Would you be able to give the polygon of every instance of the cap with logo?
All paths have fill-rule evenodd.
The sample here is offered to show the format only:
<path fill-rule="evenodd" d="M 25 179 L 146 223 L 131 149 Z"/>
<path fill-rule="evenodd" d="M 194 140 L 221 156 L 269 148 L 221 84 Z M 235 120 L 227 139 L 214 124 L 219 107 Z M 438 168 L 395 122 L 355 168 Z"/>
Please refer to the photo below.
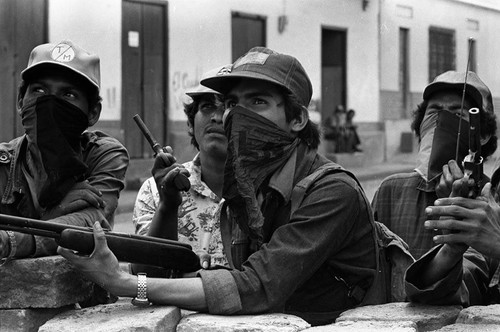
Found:
<path fill-rule="evenodd" d="M 295 57 L 288 55 L 279 53 L 264 47 L 254 47 L 241 57 L 235 61 L 231 68 L 222 68 L 215 76 L 205 78 L 201 80 L 201 84 L 224 94 L 228 92 L 234 84 L 235 78 L 247 78 L 267 81 L 283 87 L 293 94 L 303 106 L 308 106 L 312 96 L 312 84 L 307 74 L 301 64 Z"/>
<path fill-rule="evenodd" d="M 494 109 L 490 90 L 475 72 L 469 71 L 467 74 L 467 79 L 466 83 L 465 94 L 474 100 L 480 108 L 487 112 L 494 113 Z M 431 95 L 439 91 L 450 90 L 456 90 L 462 93 L 464 88 L 465 76 L 465 72 L 448 71 L 437 76 L 432 83 L 431 83 L 424 89 L 423 98 L 425 100 L 429 99 Z"/>
<path fill-rule="evenodd" d="M 197 85 L 197 86 L 190 88 L 185 91 L 185 94 L 191 97 L 197 96 L 205 94 L 219 94 L 221 93 L 210 88 L 200 84 Z M 219 66 L 208 71 L 203 74 L 200 80 L 200 81 L 206 78 L 214 76 L 225 68 L 230 68 L 232 64 L 228 64 L 223 66 Z"/>
<path fill-rule="evenodd" d="M 39 69 L 45 66 L 58 66 L 66 68 L 82 76 L 98 89 L 100 86 L 100 58 L 95 54 L 90 53 L 79 46 L 68 40 L 64 40 L 57 44 L 48 43 L 40 45 L 34 48 L 30 55 L 27 68 L 21 72 L 21 76 L 24 80 Z"/>

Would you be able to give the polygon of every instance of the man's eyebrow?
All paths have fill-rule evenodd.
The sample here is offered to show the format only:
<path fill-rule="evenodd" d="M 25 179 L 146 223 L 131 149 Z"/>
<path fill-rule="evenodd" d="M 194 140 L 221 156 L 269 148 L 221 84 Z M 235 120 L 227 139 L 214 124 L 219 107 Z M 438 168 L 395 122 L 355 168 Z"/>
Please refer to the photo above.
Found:
<path fill-rule="evenodd" d="M 262 90 L 257 91 L 252 91 L 243 94 L 243 97 L 247 98 L 260 97 L 258 96 L 267 97 L 273 97 L 273 94 L 269 92 L 266 90 Z M 236 94 L 232 93 L 230 93 L 225 96 L 226 99 L 231 98 L 235 98 L 237 97 Z"/>

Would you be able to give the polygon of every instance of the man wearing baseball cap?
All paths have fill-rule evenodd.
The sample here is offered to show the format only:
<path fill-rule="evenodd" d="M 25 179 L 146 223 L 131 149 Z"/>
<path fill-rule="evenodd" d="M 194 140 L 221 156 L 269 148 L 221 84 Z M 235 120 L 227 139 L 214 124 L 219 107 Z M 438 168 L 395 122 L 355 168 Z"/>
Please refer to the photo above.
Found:
<path fill-rule="evenodd" d="M 314 325 L 332 323 L 344 310 L 367 303 L 368 293 L 377 272 L 377 255 L 373 220 L 370 206 L 355 178 L 340 167 L 317 153 L 319 135 L 317 127 L 309 121 L 307 107 L 312 95 L 312 84 L 297 58 L 261 47 L 252 49 L 236 61 L 231 68 L 225 68 L 216 75 L 202 80 L 201 84 L 225 94 L 224 128 L 228 141 L 228 147 L 222 195 L 225 200 L 221 217 L 221 230 L 225 253 L 232 269 L 201 270 L 196 278 L 168 279 L 148 278 L 140 282 L 142 289 L 147 288 L 147 295 L 153 303 L 175 305 L 183 308 L 223 315 L 283 312 L 298 315 Z M 122 271 L 108 250 L 100 227 L 97 223 L 94 229 L 97 246 L 94 254 L 88 259 L 83 260 L 71 251 L 61 248 L 57 251 L 82 270 L 95 272 L 86 274 L 93 282 L 104 282 L 109 291 L 120 296 L 136 296 L 138 281 Z"/>
<path fill-rule="evenodd" d="M 419 143 L 416 167 L 413 172 L 393 175 L 385 179 L 378 189 L 373 200 L 374 211 L 377 219 L 403 238 L 408 243 L 411 254 L 417 259 L 435 245 L 433 238 L 441 233 L 425 226 L 427 215 L 425 211 L 427 207 L 433 205 L 436 199 L 450 196 L 452 181 L 464 177 L 460 165 L 469 150 L 469 135 L 468 112 L 470 108 L 476 107 L 480 109 L 481 145 L 481 154 L 484 162 L 497 148 L 496 123 L 493 107 L 491 92 L 475 72 L 467 72 L 467 79 L 464 72 L 448 71 L 438 76 L 424 89 L 422 101 L 413 114 L 412 130 L 414 131 Z M 461 132 L 457 150 L 457 139 L 460 121 Z M 463 106 L 462 101 L 465 81 L 466 82 Z M 458 160 L 454 159 L 458 150 Z"/>
<path fill-rule="evenodd" d="M 227 148 L 227 141 L 222 123 L 222 116 L 224 111 L 223 96 L 218 92 L 199 84 L 185 91 L 190 101 L 184 104 L 184 112 L 187 117 L 188 133 L 191 138 L 191 143 L 198 152 L 192 160 L 181 165 L 175 162 L 172 150 L 168 147 L 156 157 L 155 164 L 152 171 L 154 176 L 147 179 L 140 188 L 134 207 L 133 220 L 137 234 L 177 240 L 189 244 L 199 254 L 202 266 L 206 267 L 219 265 L 227 267 L 227 259 L 223 251 L 223 246 L 221 238 L 218 206 L 222 195 L 222 186 Z M 181 170 L 188 171 L 190 186 L 189 190 L 180 192 L 168 179 Z M 150 276 L 154 275 L 152 269 L 132 265 L 133 272 L 147 271 Z M 220 71 L 223 67 L 219 66 L 202 75 L 202 79 L 211 76 Z M 167 227 L 170 221 L 172 227 Z M 180 204 L 171 204 L 176 201 Z M 176 210 L 171 212 L 170 207 Z"/>
<path fill-rule="evenodd" d="M 85 131 L 98 121 L 101 110 L 99 57 L 66 40 L 56 44 L 41 44 L 32 50 L 27 67 L 21 73 L 21 82 L 18 94 L 18 113 L 21 118 L 25 134 L 8 142 L 0 143 L 0 213 L 5 214 L 52 221 L 58 223 L 82 226 L 89 226 L 99 220 L 104 228 L 112 229 L 114 212 L 117 206 L 120 191 L 124 188 L 124 178 L 129 159 L 127 151 L 119 141 L 99 131 Z M 49 238 L 0 230 L 0 257 L 4 263 L 13 258 L 33 257 L 56 254 L 56 243 Z"/>

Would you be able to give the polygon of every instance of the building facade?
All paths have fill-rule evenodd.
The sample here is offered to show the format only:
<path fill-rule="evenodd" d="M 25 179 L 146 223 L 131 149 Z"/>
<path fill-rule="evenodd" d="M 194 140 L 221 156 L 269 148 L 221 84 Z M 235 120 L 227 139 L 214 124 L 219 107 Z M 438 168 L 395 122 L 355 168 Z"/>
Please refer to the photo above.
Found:
<path fill-rule="evenodd" d="M 261 45 L 297 57 L 310 75 L 314 90 L 310 117 L 320 123 L 340 104 L 349 109 L 354 109 L 367 160 L 375 162 L 386 160 L 408 147 L 409 124 L 412 110 L 420 100 L 423 88 L 441 69 L 465 70 L 468 56 L 469 37 L 473 37 L 472 67 L 490 87 L 495 97 L 500 93 L 499 64 L 494 61 L 500 54 L 500 49 L 493 39 L 500 34 L 500 10 L 493 0 L 195 0 L 4 0 L 0 5 L 0 38 L 2 57 L 8 60 L 1 65 L 6 78 L 2 84 L 8 86 L 0 96 L 2 118 L 1 139 L 6 140 L 20 133 L 21 128 L 15 114 L 16 88 L 20 70 L 25 67 L 29 50 L 38 43 L 69 39 L 100 55 L 103 107 L 101 118 L 95 127 L 116 136 L 127 146 L 133 159 L 150 158 L 153 153 L 132 119 L 133 115 L 140 114 L 159 142 L 173 146 L 179 161 L 189 160 L 195 152 L 189 143 L 183 105 L 187 101 L 184 90 L 197 84 L 203 72 L 220 65 L 230 63 L 251 47 Z M 328 146 L 322 143 L 321 149 L 328 153 Z"/>

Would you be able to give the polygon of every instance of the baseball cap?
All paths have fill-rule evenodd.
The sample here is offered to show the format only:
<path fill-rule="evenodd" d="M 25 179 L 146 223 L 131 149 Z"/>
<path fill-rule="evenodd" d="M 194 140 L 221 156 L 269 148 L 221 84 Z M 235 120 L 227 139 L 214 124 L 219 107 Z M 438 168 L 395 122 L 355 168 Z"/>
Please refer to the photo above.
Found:
<path fill-rule="evenodd" d="M 467 74 L 467 78 L 465 94 L 474 100 L 480 108 L 487 112 L 494 113 L 494 109 L 490 90 L 475 72 L 469 71 Z M 448 71 L 437 76 L 432 83 L 431 83 L 424 89 L 423 96 L 424 100 L 427 100 L 434 93 L 439 91 L 452 89 L 457 90 L 462 93 L 463 91 L 465 79 L 465 72 Z"/>
<path fill-rule="evenodd" d="M 264 47 L 254 47 L 234 62 L 230 68 L 224 68 L 215 75 L 201 80 L 201 84 L 224 94 L 228 92 L 234 85 L 234 78 L 247 78 L 261 80 L 273 83 L 286 89 L 295 96 L 302 105 L 306 107 L 309 105 L 312 95 L 312 84 L 307 74 L 301 64 L 295 57 L 288 55 L 279 53 Z"/>
<path fill-rule="evenodd" d="M 95 54 L 90 53 L 69 40 L 65 40 L 55 44 L 51 43 L 39 45 L 33 49 L 30 55 L 27 67 L 21 73 L 22 79 L 26 79 L 27 76 L 32 74 L 38 69 L 44 66 L 58 66 L 66 68 L 82 76 L 98 89 L 100 86 L 100 58 Z"/>
<path fill-rule="evenodd" d="M 192 88 L 186 89 L 185 94 L 191 97 L 193 97 L 205 94 L 220 94 L 220 92 L 214 90 L 199 83 L 198 85 Z M 200 81 L 208 77 L 210 77 L 214 76 L 225 68 L 231 68 L 229 67 L 233 64 L 227 64 L 223 66 L 219 66 L 208 71 L 203 74 L 200 80 Z"/>

